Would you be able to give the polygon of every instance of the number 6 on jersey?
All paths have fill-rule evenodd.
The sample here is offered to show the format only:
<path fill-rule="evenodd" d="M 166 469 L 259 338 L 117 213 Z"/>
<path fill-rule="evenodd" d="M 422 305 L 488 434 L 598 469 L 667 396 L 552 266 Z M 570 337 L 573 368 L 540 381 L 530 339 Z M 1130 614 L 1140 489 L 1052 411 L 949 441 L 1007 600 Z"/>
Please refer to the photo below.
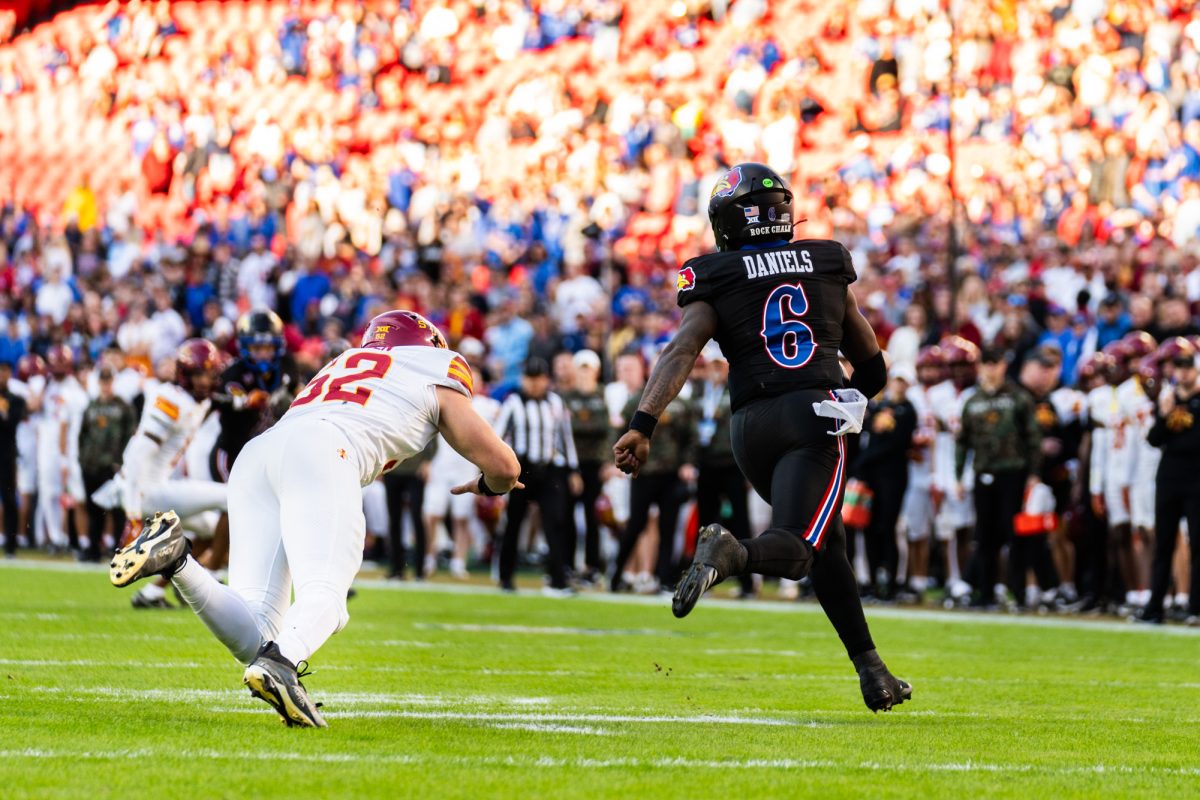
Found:
<path fill-rule="evenodd" d="M 798 369 L 810 361 L 816 349 L 812 328 L 800 320 L 809 310 L 808 300 L 801 284 L 778 286 L 768 297 L 764 306 L 761 334 L 769 356 L 779 366 L 789 369 Z"/>

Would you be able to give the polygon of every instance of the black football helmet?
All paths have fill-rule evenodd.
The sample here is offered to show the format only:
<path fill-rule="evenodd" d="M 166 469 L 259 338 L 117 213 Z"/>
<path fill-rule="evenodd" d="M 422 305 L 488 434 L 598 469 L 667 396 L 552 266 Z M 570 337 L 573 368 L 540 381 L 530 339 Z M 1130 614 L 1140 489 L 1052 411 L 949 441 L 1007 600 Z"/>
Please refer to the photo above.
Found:
<path fill-rule="evenodd" d="M 727 251 L 751 243 L 787 242 L 792 239 L 793 228 L 792 193 L 781 176 L 763 164 L 748 162 L 734 165 L 719 179 L 711 195 L 708 211 L 718 250 Z"/>
<path fill-rule="evenodd" d="M 239 347 L 242 357 L 252 362 L 255 369 L 264 374 L 276 370 L 285 352 L 284 327 L 280 317 L 273 311 L 266 309 L 257 309 L 243 314 L 238 320 L 236 330 Z M 254 345 L 273 345 L 275 354 L 268 360 L 259 360 L 251 358 L 250 349 Z"/>

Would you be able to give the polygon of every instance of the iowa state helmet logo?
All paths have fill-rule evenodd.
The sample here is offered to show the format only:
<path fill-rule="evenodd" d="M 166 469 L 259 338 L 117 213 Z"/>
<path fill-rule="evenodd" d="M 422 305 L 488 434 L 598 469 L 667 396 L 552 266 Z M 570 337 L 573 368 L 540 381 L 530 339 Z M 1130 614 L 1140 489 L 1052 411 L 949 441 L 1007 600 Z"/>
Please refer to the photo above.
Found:
<path fill-rule="evenodd" d="M 677 289 L 680 291 L 687 291 L 695 288 L 695 275 L 694 270 L 690 267 L 685 267 L 679 270 L 677 278 Z"/>
<path fill-rule="evenodd" d="M 720 198 L 731 197 L 739 186 L 742 180 L 741 170 L 741 166 L 735 166 L 726 172 L 716 184 L 710 197 L 710 200 Z"/>

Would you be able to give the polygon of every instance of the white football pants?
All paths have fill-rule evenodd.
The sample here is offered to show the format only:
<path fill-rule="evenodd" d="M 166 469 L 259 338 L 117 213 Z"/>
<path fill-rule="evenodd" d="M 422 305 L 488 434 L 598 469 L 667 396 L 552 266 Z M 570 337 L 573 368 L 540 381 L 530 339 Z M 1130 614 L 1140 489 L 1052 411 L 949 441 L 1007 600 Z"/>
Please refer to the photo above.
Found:
<path fill-rule="evenodd" d="M 240 453 L 230 475 L 228 498 L 230 521 L 229 586 L 220 584 L 192 559 L 173 579 L 187 602 L 222 643 L 244 664 L 251 663 L 263 642 L 275 641 L 285 658 L 295 663 L 309 658 L 330 636 L 343 628 L 349 620 L 345 597 L 362 562 L 365 528 L 360 477 L 348 439 L 332 424 L 319 419 L 303 418 L 277 426 L 252 440 Z M 297 601 L 289 607 L 293 584 Z"/>

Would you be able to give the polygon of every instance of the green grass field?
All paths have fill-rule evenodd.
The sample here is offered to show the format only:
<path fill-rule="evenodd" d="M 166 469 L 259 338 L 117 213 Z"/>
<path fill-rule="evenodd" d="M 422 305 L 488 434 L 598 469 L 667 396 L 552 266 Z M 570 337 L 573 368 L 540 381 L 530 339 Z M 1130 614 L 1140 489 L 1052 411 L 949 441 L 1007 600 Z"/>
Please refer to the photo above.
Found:
<path fill-rule="evenodd" d="M 914 700 L 887 714 L 872 715 L 862 704 L 855 675 L 828 623 L 815 605 L 704 603 L 684 622 L 672 619 L 666 600 L 645 602 L 589 595 L 566 601 L 480 590 L 364 585 L 351 604 L 352 623 L 318 654 L 306 684 L 331 723 L 327 731 L 286 729 L 267 705 L 251 700 L 241 684 L 241 669 L 188 611 L 135 612 L 100 572 L 38 568 L 17 561 L 0 570 L 0 796 L 5 798 L 84 797 L 260 798 L 345 797 L 632 797 L 943 798 L 1200 797 L 1200 634 L 1185 629 L 1149 630 L 1114 624 L 880 611 L 870 614 L 876 642 L 894 672 L 915 684 Z"/>

